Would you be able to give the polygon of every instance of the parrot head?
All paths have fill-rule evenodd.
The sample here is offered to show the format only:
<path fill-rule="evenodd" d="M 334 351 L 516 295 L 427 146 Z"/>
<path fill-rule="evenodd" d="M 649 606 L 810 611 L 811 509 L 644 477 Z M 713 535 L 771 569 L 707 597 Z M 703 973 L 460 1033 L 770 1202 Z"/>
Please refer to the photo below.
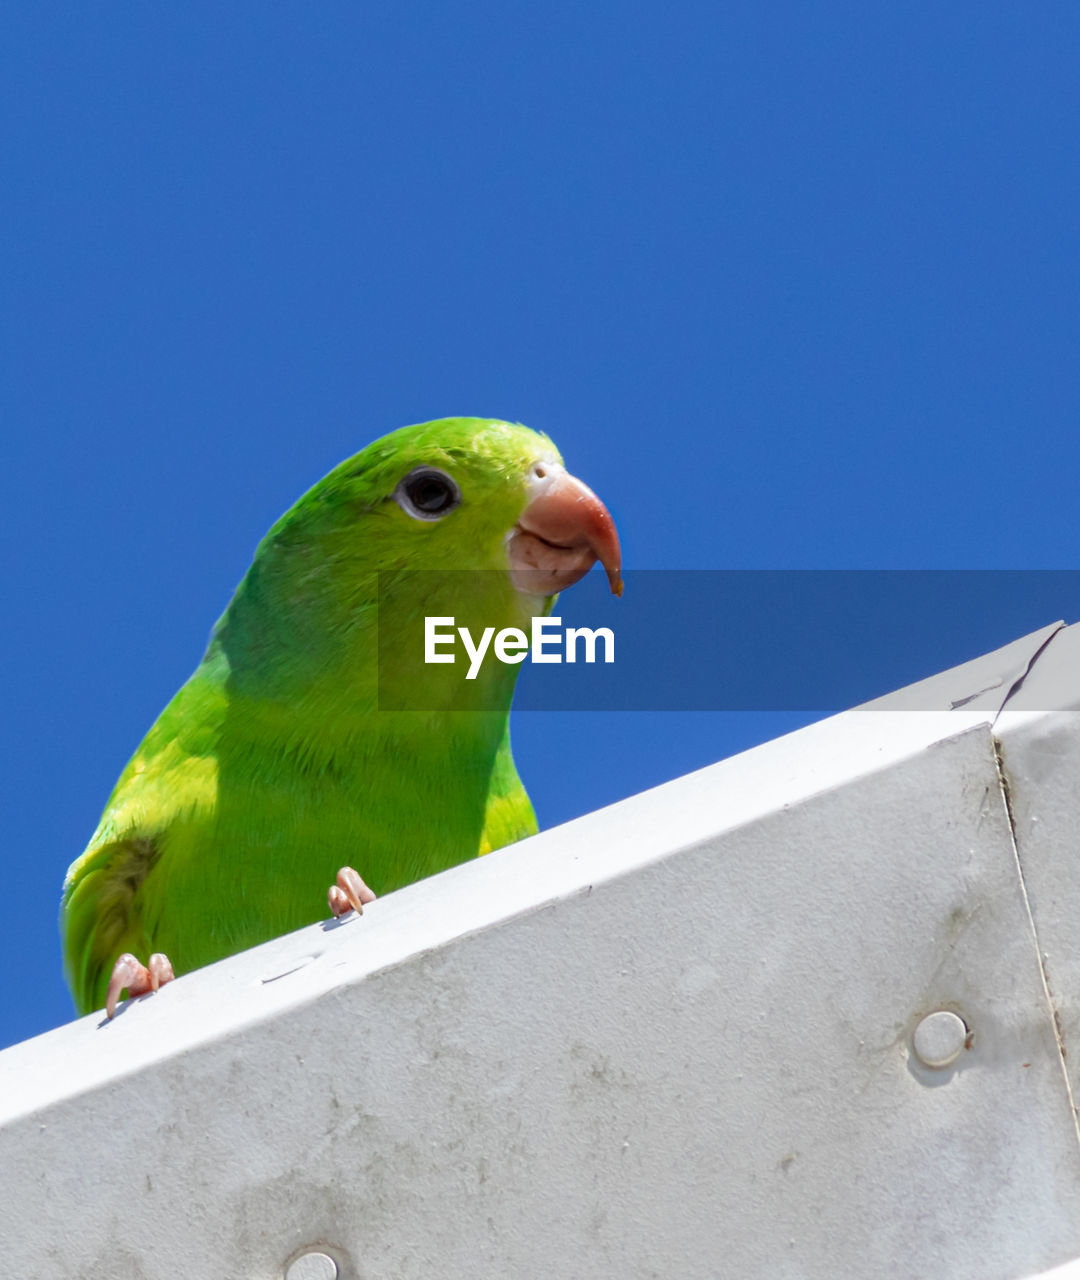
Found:
<path fill-rule="evenodd" d="M 338 466 L 318 483 L 271 529 L 265 543 L 274 545 L 319 541 L 332 560 L 369 570 L 487 570 L 505 572 L 515 589 L 527 595 L 549 596 L 576 583 L 599 559 L 616 596 L 622 593 L 620 546 L 612 517 L 597 495 L 565 470 L 558 450 L 547 436 L 515 423 L 479 418 L 450 418 L 407 427 L 387 434 Z"/>
<path fill-rule="evenodd" d="M 234 682 L 252 680 L 262 688 L 321 672 L 326 688 L 343 689 L 340 673 L 347 669 L 353 682 L 371 678 L 372 636 L 377 633 L 380 672 L 399 671 L 402 688 L 418 681 L 417 698 L 425 705 L 445 705 L 457 696 L 451 672 L 417 663 L 425 616 L 452 616 L 478 634 L 488 627 L 528 627 L 530 618 L 549 612 L 554 595 L 578 581 L 599 560 L 616 595 L 622 592 L 620 547 L 612 516 L 597 496 L 564 468 L 559 452 L 548 437 L 519 424 L 481 418 L 448 418 L 403 428 L 378 439 L 334 469 L 305 494 L 273 525 L 211 642 L 228 657 Z M 516 667 L 491 676 L 498 688 L 487 692 L 493 704 L 507 703 Z"/>

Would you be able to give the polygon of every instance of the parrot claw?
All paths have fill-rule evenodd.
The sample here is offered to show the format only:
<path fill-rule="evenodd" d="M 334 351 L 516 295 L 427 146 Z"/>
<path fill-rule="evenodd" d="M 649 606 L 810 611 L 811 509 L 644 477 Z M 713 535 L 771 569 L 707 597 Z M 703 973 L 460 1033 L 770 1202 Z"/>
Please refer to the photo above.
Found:
<path fill-rule="evenodd" d="M 113 1019 L 122 991 L 126 988 L 131 998 L 155 991 L 175 977 L 171 963 L 164 953 L 155 953 L 150 956 L 147 966 L 143 966 L 132 953 L 123 953 L 116 962 L 111 975 L 106 998 L 106 1011 L 109 1019 Z"/>
<path fill-rule="evenodd" d="M 330 909 L 335 918 L 346 914 L 351 910 L 355 910 L 358 915 L 363 913 L 363 905 L 375 901 L 376 895 L 364 882 L 353 868 L 347 866 L 340 869 L 337 875 L 336 882 L 328 891 L 328 900 Z"/>

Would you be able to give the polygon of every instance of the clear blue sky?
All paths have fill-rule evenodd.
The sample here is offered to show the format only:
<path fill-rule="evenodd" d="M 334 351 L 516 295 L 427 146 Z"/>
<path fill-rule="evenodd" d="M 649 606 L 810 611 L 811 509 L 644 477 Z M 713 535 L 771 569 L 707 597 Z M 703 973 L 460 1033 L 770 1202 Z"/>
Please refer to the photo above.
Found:
<path fill-rule="evenodd" d="M 8 6 L 0 45 L 2 328 L 7 623 L 2 635 L 7 737 L 0 1044 L 32 1035 L 72 1016 L 60 971 L 56 918 L 61 877 L 92 831 L 116 775 L 162 705 L 190 671 L 260 536 L 292 499 L 340 459 L 396 425 L 457 413 L 510 417 L 546 430 L 617 515 L 628 563 L 637 568 L 1069 568 L 1076 560 L 1080 322 L 1080 11 L 1075 4 L 657 3 L 234 3 Z M 518 763 L 546 826 L 741 749 L 811 717 L 776 709 L 766 714 L 522 712 L 514 725 Z M 989 622 L 960 655 L 943 642 L 939 667 L 1007 640 Z"/>

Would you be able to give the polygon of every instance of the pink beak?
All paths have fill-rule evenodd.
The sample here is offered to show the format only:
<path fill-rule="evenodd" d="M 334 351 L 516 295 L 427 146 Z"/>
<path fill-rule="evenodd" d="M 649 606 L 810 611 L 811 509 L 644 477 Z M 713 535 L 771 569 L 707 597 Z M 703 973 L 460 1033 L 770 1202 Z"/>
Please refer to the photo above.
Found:
<path fill-rule="evenodd" d="M 599 560 L 605 569 L 612 593 L 621 597 L 622 591 L 620 546 L 613 519 L 601 500 L 584 484 L 557 464 L 545 462 L 534 465 L 531 480 L 534 494 L 519 519 L 507 543 L 512 583 L 518 590 L 537 595 L 552 595 L 573 585 Z"/>

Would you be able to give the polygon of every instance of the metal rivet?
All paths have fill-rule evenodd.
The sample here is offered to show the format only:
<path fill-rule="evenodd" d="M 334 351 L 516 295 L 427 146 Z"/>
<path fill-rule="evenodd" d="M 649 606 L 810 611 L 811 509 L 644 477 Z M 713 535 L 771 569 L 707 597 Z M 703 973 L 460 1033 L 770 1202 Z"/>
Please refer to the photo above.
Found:
<path fill-rule="evenodd" d="M 285 1275 L 285 1280 L 337 1280 L 339 1272 L 336 1262 L 330 1257 L 322 1252 L 314 1251 L 298 1257 L 289 1265 Z"/>
<path fill-rule="evenodd" d="M 954 1063 L 968 1043 L 969 1030 L 963 1019 L 951 1011 L 940 1010 L 923 1017 L 915 1029 L 913 1039 L 913 1046 L 916 1056 L 924 1066 L 934 1069 L 941 1069 Z"/>

